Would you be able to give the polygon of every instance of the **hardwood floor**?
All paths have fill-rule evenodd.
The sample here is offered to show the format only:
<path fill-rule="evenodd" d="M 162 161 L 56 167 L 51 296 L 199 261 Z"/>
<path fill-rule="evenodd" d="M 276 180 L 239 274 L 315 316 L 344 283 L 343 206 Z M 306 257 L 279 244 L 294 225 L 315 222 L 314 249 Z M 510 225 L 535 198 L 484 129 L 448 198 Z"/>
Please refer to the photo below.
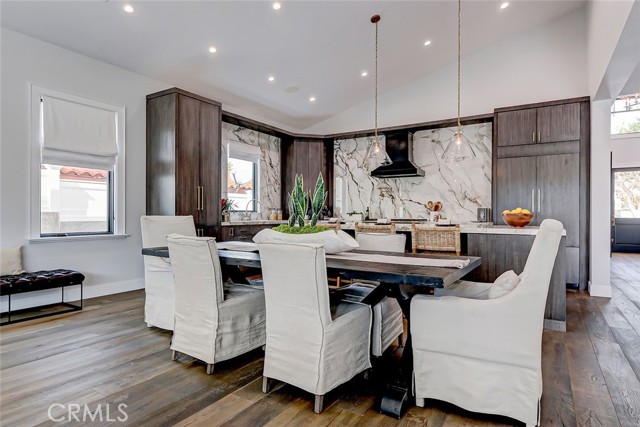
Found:
<path fill-rule="evenodd" d="M 262 350 L 217 365 L 214 375 L 205 375 L 203 365 L 183 355 L 178 362 L 171 361 L 168 347 L 171 334 L 145 325 L 143 321 L 143 293 L 138 291 L 88 300 L 83 312 L 6 326 L 0 328 L 0 418 L 2 426 L 97 425 L 101 423 L 57 422 L 49 420 L 48 410 L 54 418 L 64 418 L 70 404 L 86 405 L 94 413 L 98 404 L 109 405 L 111 420 L 121 415 L 117 404 L 126 404 L 127 421 L 107 423 L 103 405 L 103 424 L 141 426 L 322 426 L 396 426 L 401 427 L 434 426 L 511 426 L 520 424 L 510 419 L 467 412 L 446 403 L 429 401 L 426 408 L 412 407 L 400 421 L 378 414 L 374 408 L 374 386 L 359 379 L 339 388 L 325 399 L 326 409 L 320 416 L 313 413 L 311 396 L 291 386 L 279 385 L 267 395 L 261 392 Z M 593 298 L 584 293 L 569 293 L 567 301 L 568 316 L 566 333 L 545 331 L 543 339 L 543 362 L 544 390 L 542 402 L 542 426 L 580 426 L 627 427 L 640 426 L 640 254 L 615 254 L 612 260 L 613 299 Z"/>

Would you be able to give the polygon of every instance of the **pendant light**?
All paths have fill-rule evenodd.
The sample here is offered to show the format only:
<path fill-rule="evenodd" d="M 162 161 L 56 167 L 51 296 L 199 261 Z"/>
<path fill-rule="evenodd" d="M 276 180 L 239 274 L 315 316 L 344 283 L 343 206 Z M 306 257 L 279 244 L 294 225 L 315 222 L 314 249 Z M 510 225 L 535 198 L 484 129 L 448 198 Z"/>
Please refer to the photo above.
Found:
<path fill-rule="evenodd" d="M 392 164 L 391 160 L 381 143 L 381 139 L 383 136 L 378 134 L 378 24 L 381 18 L 380 15 L 375 15 L 371 17 L 371 23 L 375 24 L 375 81 L 374 104 L 374 139 L 370 142 L 365 159 L 366 166 L 369 171 L 371 171 L 380 166 Z"/>
<path fill-rule="evenodd" d="M 461 162 L 459 161 L 475 158 L 476 154 L 467 138 L 463 133 L 460 118 L 460 107 L 461 65 L 461 0 L 458 0 L 458 30 L 457 71 L 457 129 L 453 136 L 449 141 L 445 150 L 442 155 L 442 158 L 447 162 Z"/>

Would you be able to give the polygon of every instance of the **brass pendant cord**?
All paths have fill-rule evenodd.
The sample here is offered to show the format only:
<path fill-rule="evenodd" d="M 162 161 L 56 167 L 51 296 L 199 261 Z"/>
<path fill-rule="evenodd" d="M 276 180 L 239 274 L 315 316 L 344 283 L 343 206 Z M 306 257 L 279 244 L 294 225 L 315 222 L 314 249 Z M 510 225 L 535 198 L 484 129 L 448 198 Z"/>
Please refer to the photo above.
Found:
<path fill-rule="evenodd" d="M 461 0 L 458 0 L 458 27 L 457 38 L 458 36 L 457 57 L 458 64 L 457 73 L 457 120 L 458 134 L 462 133 L 461 132 L 460 109 L 460 103 L 461 95 L 460 97 L 461 88 L 460 90 L 461 84 Z"/>
<path fill-rule="evenodd" d="M 376 15 L 371 18 L 371 22 L 375 23 L 375 68 L 374 72 L 375 76 L 374 83 L 375 88 L 374 91 L 374 141 L 378 141 L 378 23 L 380 19 L 380 15 Z"/>

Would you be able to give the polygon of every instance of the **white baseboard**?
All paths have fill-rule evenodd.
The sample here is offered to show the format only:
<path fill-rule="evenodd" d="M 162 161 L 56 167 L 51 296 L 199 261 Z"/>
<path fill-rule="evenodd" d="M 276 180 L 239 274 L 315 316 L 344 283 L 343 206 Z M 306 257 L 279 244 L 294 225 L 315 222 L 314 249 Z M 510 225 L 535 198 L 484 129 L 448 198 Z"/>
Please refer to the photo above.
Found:
<path fill-rule="evenodd" d="M 144 278 L 130 280 L 110 283 L 96 284 L 83 284 L 83 299 L 85 299 L 114 294 L 136 290 L 144 288 Z M 60 289 L 47 290 L 14 295 L 11 297 L 12 307 L 12 311 L 15 310 L 60 302 L 62 290 Z M 64 297 L 65 301 L 72 302 L 80 299 L 80 286 L 74 286 L 64 289 Z M 0 302 L 0 311 L 4 312 L 8 311 L 8 296 L 3 296 Z"/>
<path fill-rule="evenodd" d="M 588 291 L 591 296 L 598 297 L 612 298 L 612 293 L 611 286 L 609 285 L 594 285 L 589 281 L 588 287 Z"/>

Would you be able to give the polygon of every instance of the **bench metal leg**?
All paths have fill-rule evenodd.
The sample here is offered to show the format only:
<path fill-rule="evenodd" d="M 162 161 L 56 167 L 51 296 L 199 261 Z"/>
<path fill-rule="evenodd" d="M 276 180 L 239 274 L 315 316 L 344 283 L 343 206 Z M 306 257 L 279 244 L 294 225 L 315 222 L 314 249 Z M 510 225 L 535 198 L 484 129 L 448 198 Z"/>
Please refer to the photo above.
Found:
<path fill-rule="evenodd" d="M 176 361 L 178 357 L 178 352 L 174 350 L 172 350 L 171 356 L 171 360 L 174 361 Z"/>
<path fill-rule="evenodd" d="M 206 368 L 206 372 L 209 376 L 210 375 L 214 372 L 214 364 L 207 364 Z"/>
<path fill-rule="evenodd" d="M 11 288 L 7 294 L 8 300 L 8 304 L 7 321 L 2 323 L 1 325 L 16 323 L 62 314 L 83 310 L 83 283 L 74 283 L 61 286 L 61 302 L 26 308 L 13 311 L 11 297 L 13 293 Z M 80 304 L 78 305 L 66 302 L 64 296 L 64 289 L 69 286 L 80 286 Z M 19 313 L 31 311 L 35 309 L 50 308 L 58 305 L 62 305 L 68 308 L 67 309 L 26 317 L 22 317 L 14 320 L 16 313 Z"/>

